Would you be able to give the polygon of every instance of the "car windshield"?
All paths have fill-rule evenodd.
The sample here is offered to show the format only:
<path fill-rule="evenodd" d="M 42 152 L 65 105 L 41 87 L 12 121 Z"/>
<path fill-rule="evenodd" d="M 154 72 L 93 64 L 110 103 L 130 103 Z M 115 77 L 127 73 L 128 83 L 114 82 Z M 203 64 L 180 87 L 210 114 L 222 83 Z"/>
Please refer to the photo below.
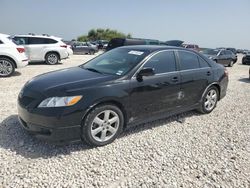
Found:
<path fill-rule="evenodd" d="M 219 51 L 219 50 L 210 49 L 206 49 L 202 51 L 203 54 L 212 55 L 217 55 Z"/>
<path fill-rule="evenodd" d="M 140 62 L 149 54 L 149 51 L 145 50 L 138 50 L 118 48 L 105 53 L 91 60 L 85 64 L 81 65 L 80 67 L 88 70 L 104 74 L 108 74 L 121 76 L 124 75 L 134 68 Z"/>

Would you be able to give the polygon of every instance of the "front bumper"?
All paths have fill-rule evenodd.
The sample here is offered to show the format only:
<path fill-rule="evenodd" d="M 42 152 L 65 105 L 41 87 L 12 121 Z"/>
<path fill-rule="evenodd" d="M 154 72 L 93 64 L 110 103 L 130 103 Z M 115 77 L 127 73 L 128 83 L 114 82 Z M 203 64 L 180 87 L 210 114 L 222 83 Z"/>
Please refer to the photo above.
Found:
<path fill-rule="evenodd" d="M 18 112 L 19 120 L 23 128 L 30 133 L 33 134 L 36 138 L 50 142 L 58 143 L 62 143 L 77 142 L 81 140 L 81 127 L 80 123 L 75 125 L 70 124 L 66 126 L 65 122 L 69 122 L 69 118 L 75 118 L 75 115 L 72 115 L 72 117 L 68 116 L 66 118 L 62 117 L 58 118 L 57 116 L 52 117 L 48 117 L 48 116 L 30 112 L 19 104 L 18 105 Z"/>

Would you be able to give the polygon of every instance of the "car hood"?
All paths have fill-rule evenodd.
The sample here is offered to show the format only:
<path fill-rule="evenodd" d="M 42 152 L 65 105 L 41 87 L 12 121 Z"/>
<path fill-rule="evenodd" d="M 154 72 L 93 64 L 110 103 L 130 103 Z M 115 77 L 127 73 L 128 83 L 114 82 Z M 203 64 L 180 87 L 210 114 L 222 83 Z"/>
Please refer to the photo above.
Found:
<path fill-rule="evenodd" d="M 55 94 L 60 95 L 67 94 L 71 92 L 94 86 L 114 79 L 118 77 L 114 75 L 107 75 L 94 72 L 84 69 L 80 67 L 75 67 L 73 68 L 69 68 L 51 72 L 40 75 L 36 77 L 35 77 L 26 83 L 23 90 L 27 90 L 32 91 L 48 96 L 49 96 L 52 92 L 54 96 Z"/>

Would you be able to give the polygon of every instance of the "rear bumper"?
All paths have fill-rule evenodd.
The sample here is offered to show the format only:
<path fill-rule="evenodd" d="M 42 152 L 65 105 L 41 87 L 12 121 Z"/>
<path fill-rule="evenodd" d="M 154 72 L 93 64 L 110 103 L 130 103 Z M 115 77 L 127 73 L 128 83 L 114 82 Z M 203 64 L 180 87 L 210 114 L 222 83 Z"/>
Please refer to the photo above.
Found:
<path fill-rule="evenodd" d="M 17 62 L 16 66 L 17 64 L 17 68 L 22 68 L 28 65 L 29 60 L 27 59 L 23 59 L 25 60 L 21 60 L 18 62 Z"/>

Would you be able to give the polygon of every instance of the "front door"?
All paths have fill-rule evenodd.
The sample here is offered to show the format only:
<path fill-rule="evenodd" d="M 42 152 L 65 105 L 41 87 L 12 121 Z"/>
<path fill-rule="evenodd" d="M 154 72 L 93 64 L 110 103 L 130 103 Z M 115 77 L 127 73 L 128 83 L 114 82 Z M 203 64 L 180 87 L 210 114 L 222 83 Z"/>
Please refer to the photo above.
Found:
<path fill-rule="evenodd" d="M 138 81 L 134 76 L 131 80 L 130 103 L 132 120 L 136 121 L 137 120 L 139 121 L 153 116 L 162 113 L 166 113 L 176 108 L 179 99 L 180 85 L 180 77 L 179 72 L 176 71 L 176 64 L 174 52 L 169 50 L 165 51 L 159 52 L 152 57 L 145 63 L 143 67 L 149 67 L 154 69 L 155 75 L 151 76 L 144 76 L 142 81 Z"/>

